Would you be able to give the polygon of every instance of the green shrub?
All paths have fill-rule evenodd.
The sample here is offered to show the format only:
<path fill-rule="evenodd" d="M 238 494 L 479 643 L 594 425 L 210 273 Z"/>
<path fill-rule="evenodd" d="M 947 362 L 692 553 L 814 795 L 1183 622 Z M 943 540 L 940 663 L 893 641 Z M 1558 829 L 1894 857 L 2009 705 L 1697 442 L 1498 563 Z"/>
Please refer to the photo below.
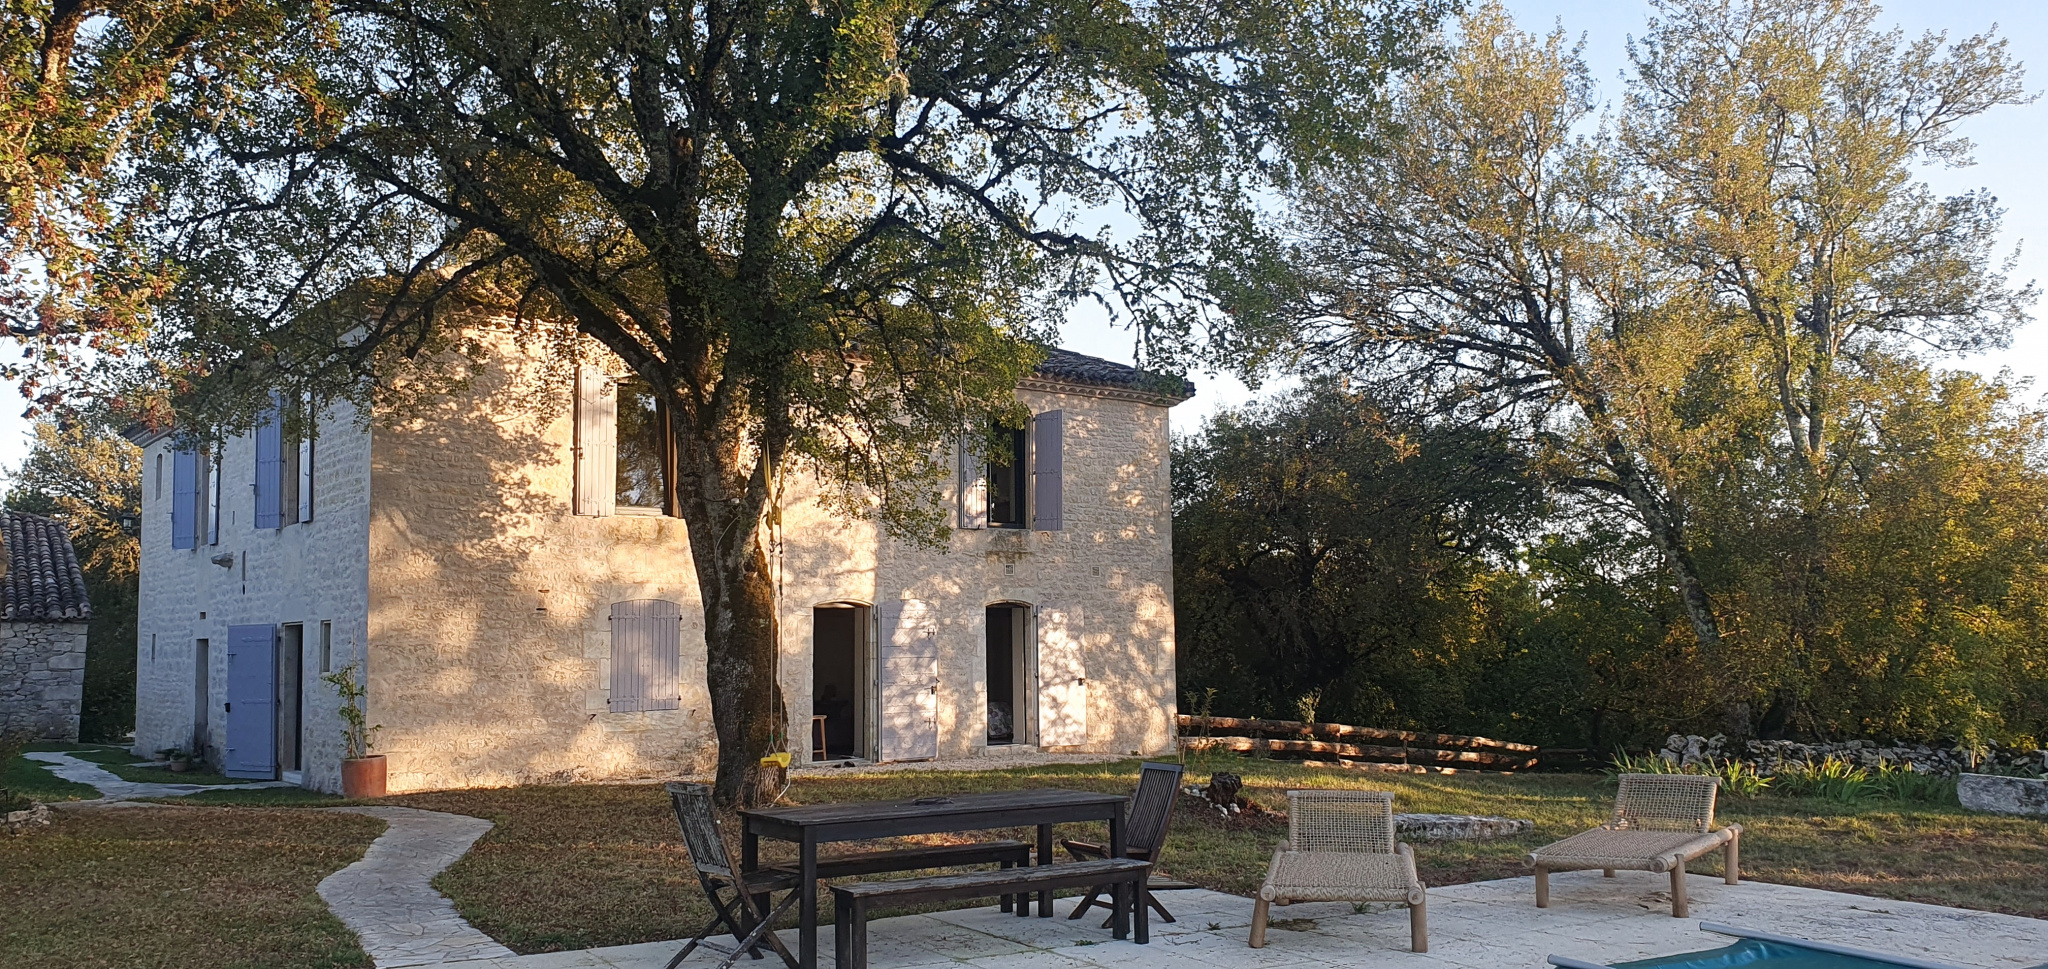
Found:
<path fill-rule="evenodd" d="M 1785 795 L 1811 797 L 1847 804 L 1855 803 L 1872 794 L 1870 771 L 1842 758 L 1830 756 L 1817 763 L 1809 760 L 1795 765 L 1783 765 L 1773 776 L 1774 788 Z"/>
<path fill-rule="evenodd" d="M 1909 803 L 1953 805 L 1958 803 L 1955 778 L 1916 771 L 1911 764 L 1895 765 L 1881 763 L 1870 779 L 1868 788 L 1872 796 L 1881 799 Z"/>
<path fill-rule="evenodd" d="M 1752 765 L 1734 759 L 1708 760 L 1685 766 L 1672 763 L 1654 753 L 1638 756 L 1617 751 L 1605 772 L 1611 777 L 1626 773 L 1655 774 L 1686 774 L 1714 776 L 1721 780 L 1721 790 L 1727 795 L 1740 798 L 1751 798 L 1761 795 L 1771 786 L 1771 778 L 1760 774 Z"/>

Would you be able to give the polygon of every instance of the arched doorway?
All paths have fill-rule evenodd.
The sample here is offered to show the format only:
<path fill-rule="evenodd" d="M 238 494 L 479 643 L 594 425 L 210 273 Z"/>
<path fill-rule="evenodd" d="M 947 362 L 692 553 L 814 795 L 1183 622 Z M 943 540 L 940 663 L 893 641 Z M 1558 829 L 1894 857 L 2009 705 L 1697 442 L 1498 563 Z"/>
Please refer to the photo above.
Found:
<path fill-rule="evenodd" d="M 862 603 L 826 603 L 813 608 L 812 716 L 823 716 L 826 758 L 872 758 L 871 735 L 872 652 L 869 634 L 869 607 Z M 806 746 L 815 744 L 814 736 L 806 735 Z"/>
<path fill-rule="evenodd" d="M 999 602 L 987 606 L 985 620 L 985 683 L 987 687 L 987 744 L 993 746 L 1036 743 L 1030 605 L 1016 602 Z"/>

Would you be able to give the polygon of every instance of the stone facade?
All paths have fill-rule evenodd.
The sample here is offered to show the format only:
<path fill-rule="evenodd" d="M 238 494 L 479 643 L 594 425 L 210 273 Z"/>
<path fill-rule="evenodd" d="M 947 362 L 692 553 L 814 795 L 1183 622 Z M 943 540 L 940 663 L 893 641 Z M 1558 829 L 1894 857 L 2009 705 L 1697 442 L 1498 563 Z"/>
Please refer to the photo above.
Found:
<path fill-rule="evenodd" d="M 253 526 L 254 443 L 248 435 L 226 441 L 220 463 L 222 483 L 217 544 L 202 536 L 194 549 L 172 548 L 171 517 L 174 437 L 145 437 L 137 655 L 136 753 L 148 755 L 169 747 L 199 747 L 215 765 L 225 742 L 228 629 L 239 624 L 297 626 L 304 644 L 299 672 L 301 780 L 307 787 L 338 792 L 342 749 L 338 698 L 321 680 L 320 629 L 329 629 L 328 670 L 341 668 L 365 654 L 368 592 L 366 549 L 370 515 L 370 436 L 351 409 L 335 408 L 323 413 L 316 427 L 313 520 L 260 530 Z"/>
<path fill-rule="evenodd" d="M 86 622 L 42 622 L 0 621 L 0 733 L 25 730 L 42 739 L 74 741 L 78 739 L 87 641 Z"/>
<path fill-rule="evenodd" d="M 391 791 L 668 776 L 706 772 L 714 762 L 701 609 L 683 521 L 632 509 L 597 518 L 572 513 L 574 420 L 569 394 L 507 338 L 494 338 L 489 366 L 459 392 L 403 419 L 381 418 L 359 433 L 346 420 L 322 423 L 320 504 L 313 525 L 254 532 L 245 524 L 223 524 L 223 548 L 239 555 L 234 571 L 215 567 L 204 554 L 172 549 L 157 489 L 146 491 L 138 750 L 177 743 L 193 723 L 192 642 L 237 622 L 335 621 L 337 643 L 362 644 L 377 751 L 388 756 Z M 783 645 L 779 678 L 791 717 L 787 735 L 798 762 L 809 759 L 814 607 L 919 599 L 937 619 L 939 756 L 969 756 L 986 747 L 985 605 L 1059 602 L 1077 607 L 1087 676 L 1085 736 L 1073 751 L 1150 754 L 1172 749 L 1175 709 L 1167 410 L 1171 397 L 1043 376 L 1018 391 L 1031 410 L 1064 413 L 1064 529 L 957 529 L 946 550 L 917 549 L 886 539 L 872 522 L 842 519 L 817 505 L 815 484 L 795 477 L 785 488 L 775 558 Z M 612 604 L 659 598 L 682 606 L 680 708 L 618 713 L 609 708 Z M 309 754 L 304 784 L 331 791 L 337 786 L 339 748 L 314 743 L 336 730 L 331 701 L 306 713 Z M 226 449 L 231 482 L 251 465 L 246 438 Z M 155 444 L 147 456 L 149 475 L 166 444 Z M 211 740 L 220 742 L 217 686 Z"/>

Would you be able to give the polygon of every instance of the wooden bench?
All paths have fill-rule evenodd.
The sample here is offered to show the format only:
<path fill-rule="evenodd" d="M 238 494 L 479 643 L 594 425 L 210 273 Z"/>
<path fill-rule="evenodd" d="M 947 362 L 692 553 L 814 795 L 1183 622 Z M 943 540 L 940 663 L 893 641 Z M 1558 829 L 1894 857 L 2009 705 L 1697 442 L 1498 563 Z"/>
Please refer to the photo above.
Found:
<path fill-rule="evenodd" d="M 818 866 L 819 878 L 855 877 L 869 874 L 982 864 L 998 864 L 1004 869 L 1031 866 L 1032 846 L 1016 840 L 996 840 L 966 844 L 918 847 L 848 854 L 821 858 Z M 1005 894 L 1001 899 L 1001 911 L 1012 911 L 1013 897 Z M 1028 907 L 1028 897 L 1020 894 L 1015 898 L 1020 914 Z"/>
<path fill-rule="evenodd" d="M 867 923 L 870 907 L 877 902 L 908 904 L 975 899 L 1071 888 L 1090 888 L 1101 885 L 1129 885 L 1135 890 L 1128 893 L 1128 900 L 1140 900 L 1150 863 L 1131 859 L 1109 860 L 1037 866 L 900 880 L 856 883 L 832 888 L 835 901 L 835 961 L 837 969 L 867 969 Z M 1135 922 L 1135 941 L 1143 945 L 1149 941 L 1146 905 L 1132 905 Z M 1125 938 L 1122 926 L 1117 927 L 1115 938 Z"/>

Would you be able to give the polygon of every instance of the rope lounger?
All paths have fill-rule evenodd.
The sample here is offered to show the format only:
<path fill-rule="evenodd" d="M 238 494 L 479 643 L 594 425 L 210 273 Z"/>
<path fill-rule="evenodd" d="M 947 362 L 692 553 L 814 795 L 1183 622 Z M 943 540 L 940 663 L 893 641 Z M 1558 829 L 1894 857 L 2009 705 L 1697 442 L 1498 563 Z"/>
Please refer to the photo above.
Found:
<path fill-rule="evenodd" d="M 1256 900 L 1249 942 L 1251 948 L 1263 948 L 1271 904 L 1324 901 L 1389 902 L 1405 904 L 1409 909 L 1412 952 L 1427 952 L 1426 891 L 1417 874 L 1411 847 L 1395 841 L 1391 793 L 1382 791 L 1289 790 L 1289 841 L 1278 846 Z"/>
<path fill-rule="evenodd" d="M 1548 908 L 1550 871 L 1601 869 L 1608 878 L 1621 869 L 1671 874 L 1672 916 L 1686 918 L 1690 907 L 1686 896 L 1685 863 L 1716 850 L 1724 851 L 1724 881 L 1731 886 L 1739 883 L 1740 824 L 1711 830 L 1718 778 L 1699 775 L 1659 775 L 1627 774 L 1621 776 L 1614 818 L 1607 824 L 1531 852 L 1526 861 L 1534 868 L 1537 907 Z"/>

